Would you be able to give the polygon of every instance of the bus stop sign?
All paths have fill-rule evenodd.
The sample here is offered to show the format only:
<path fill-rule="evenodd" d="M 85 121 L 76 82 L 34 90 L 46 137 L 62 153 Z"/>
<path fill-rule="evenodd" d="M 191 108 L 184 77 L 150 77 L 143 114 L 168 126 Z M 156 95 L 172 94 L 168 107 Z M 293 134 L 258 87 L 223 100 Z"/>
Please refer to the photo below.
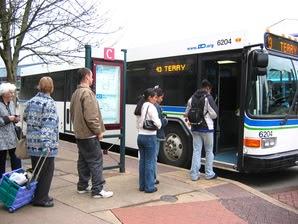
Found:
<path fill-rule="evenodd" d="M 114 61 L 115 57 L 115 53 L 114 48 L 104 48 L 104 58 L 105 60 Z"/>

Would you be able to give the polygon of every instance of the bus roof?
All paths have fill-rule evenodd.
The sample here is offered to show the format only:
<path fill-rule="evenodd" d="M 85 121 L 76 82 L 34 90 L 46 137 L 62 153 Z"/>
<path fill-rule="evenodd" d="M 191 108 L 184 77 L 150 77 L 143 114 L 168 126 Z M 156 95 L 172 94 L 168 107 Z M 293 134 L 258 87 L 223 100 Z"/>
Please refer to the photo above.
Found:
<path fill-rule="evenodd" d="M 239 31 L 235 32 L 214 34 L 209 36 L 203 35 L 198 37 L 185 40 L 178 41 L 165 43 L 161 44 L 157 44 L 153 46 L 149 46 L 136 48 L 128 49 L 127 54 L 127 61 L 138 61 L 157 58 L 171 57 L 172 56 L 187 55 L 203 53 L 230 50 L 237 49 L 241 49 L 246 46 L 264 43 L 264 36 L 265 32 L 251 32 Z"/>

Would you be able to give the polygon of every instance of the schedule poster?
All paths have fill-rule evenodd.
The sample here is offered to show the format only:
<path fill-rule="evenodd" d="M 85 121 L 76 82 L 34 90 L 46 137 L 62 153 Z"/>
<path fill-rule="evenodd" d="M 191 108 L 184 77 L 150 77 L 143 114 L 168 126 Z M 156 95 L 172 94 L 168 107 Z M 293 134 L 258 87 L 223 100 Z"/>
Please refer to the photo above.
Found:
<path fill-rule="evenodd" d="M 99 103 L 100 108 L 104 123 L 107 124 L 120 124 L 120 84 L 121 78 L 120 80 L 121 71 L 120 66 L 114 65 L 107 65 L 103 64 L 101 65 L 96 65 L 96 97 Z"/>

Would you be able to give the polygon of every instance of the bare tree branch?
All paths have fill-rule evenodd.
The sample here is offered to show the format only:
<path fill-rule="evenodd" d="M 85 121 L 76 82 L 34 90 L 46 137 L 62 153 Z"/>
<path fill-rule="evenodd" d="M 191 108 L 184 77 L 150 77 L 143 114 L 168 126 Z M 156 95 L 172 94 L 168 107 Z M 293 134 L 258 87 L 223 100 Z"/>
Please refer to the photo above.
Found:
<path fill-rule="evenodd" d="M 15 82 L 16 70 L 18 63 L 28 58 L 46 63 L 51 63 L 72 62 L 73 54 L 83 51 L 86 43 L 96 46 L 101 43 L 105 36 L 112 34 L 120 30 L 120 26 L 112 29 L 107 25 L 111 22 L 108 11 L 99 13 L 95 6 L 96 0 L 0 0 L 0 55 L 6 67 L 8 81 Z"/>

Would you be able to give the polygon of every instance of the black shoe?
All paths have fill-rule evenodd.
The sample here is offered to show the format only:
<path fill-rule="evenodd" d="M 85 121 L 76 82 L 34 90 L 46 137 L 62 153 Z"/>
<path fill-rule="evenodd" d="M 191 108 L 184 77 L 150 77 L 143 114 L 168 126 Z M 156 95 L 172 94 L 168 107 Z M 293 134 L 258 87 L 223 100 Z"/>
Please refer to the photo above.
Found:
<path fill-rule="evenodd" d="M 208 179 L 209 180 L 216 179 L 218 177 L 216 173 L 212 178 Z"/>
<path fill-rule="evenodd" d="M 151 191 L 145 191 L 145 193 L 153 193 L 157 191 L 158 189 L 156 187 Z"/>
<path fill-rule="evenodd" d="M 47 201 L 43 203 L 33 203 L 33 206 L 44 207 L 53 207 L 54 205 L 53 201 Z"/>
<path fill-rule="evenodd" d="M 155 182 L 156 185 L 160 183 L 158 179 L 156 179 Z"/>

